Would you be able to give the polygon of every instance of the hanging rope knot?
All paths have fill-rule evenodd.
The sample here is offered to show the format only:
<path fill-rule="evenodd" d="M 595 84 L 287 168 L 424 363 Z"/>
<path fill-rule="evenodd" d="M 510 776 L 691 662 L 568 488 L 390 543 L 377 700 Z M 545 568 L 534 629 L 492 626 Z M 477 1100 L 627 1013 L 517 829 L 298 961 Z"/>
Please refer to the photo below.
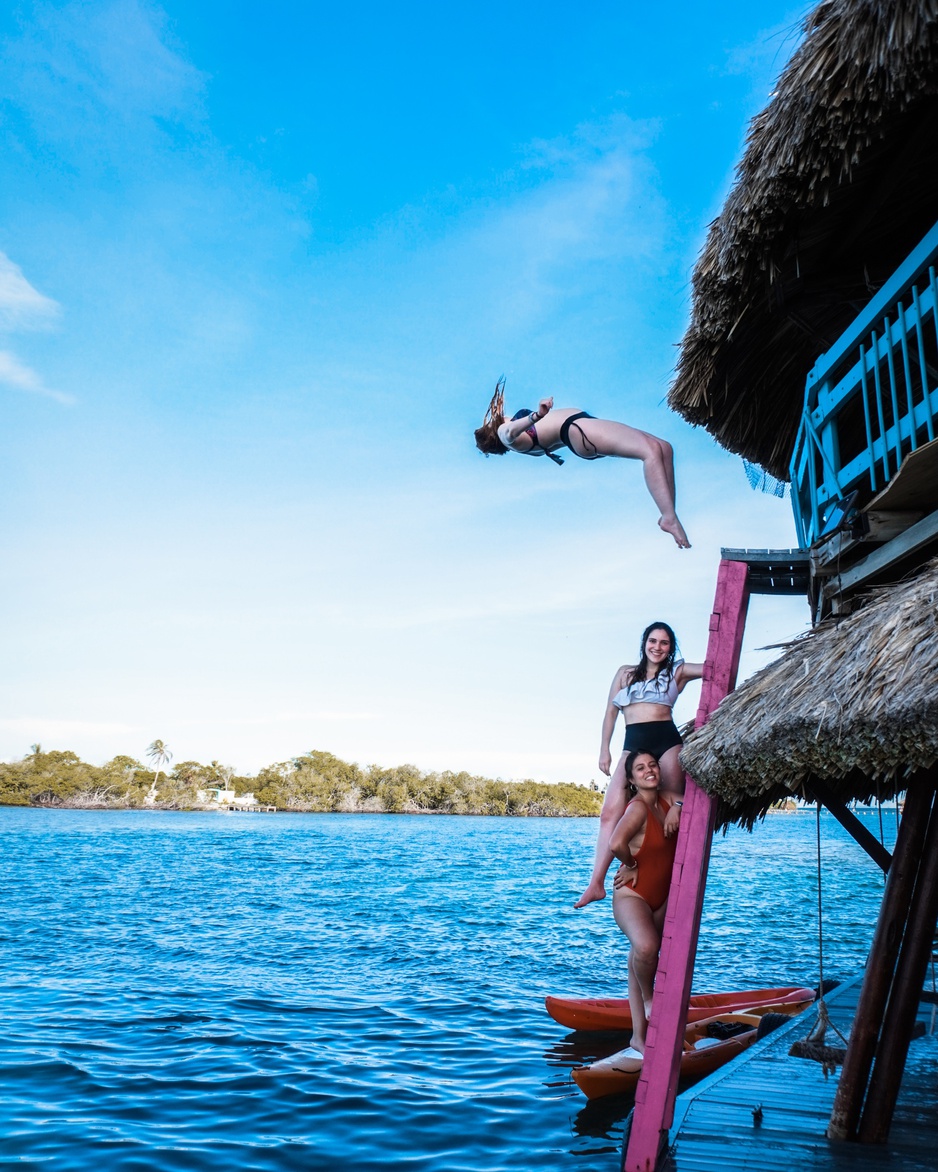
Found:
<path fill-rule="evenodd" d="M 824 997 L 823 928 L 821 837 L 820 817 L 821 804 L 819 799 L 817 803 L 816 824 L 818 902 L 819 999 L 817 1006 L 817 1021 L 805 1040 L 795 1042 L 790 1049 L 789 1056 L 811 1059 L 821 1063 L 825 1078 L 843 1064 L 846 1056 L 846 1040 L 831 1020 Z M 827 1046 L 824 1041 L 829 1027 L 844 1044 L 844 1048 Z"/>
<path fill-rule="evenodd" d="M 818 1011 L 816 1024 L 804 1040 L 793 1043 L 789 1051 L 790 1056 L 809 1059 L 820 1062 L 825 1077 L 835 1072 L 837 1067 L 843 1064 L 846 1056 L 846 1040 L 831 1020 L 823 996 L 818 1004 Z M 825 1039 L 828 1027 L 844 1042 L 844 1048 L 825 1045 Z"/>

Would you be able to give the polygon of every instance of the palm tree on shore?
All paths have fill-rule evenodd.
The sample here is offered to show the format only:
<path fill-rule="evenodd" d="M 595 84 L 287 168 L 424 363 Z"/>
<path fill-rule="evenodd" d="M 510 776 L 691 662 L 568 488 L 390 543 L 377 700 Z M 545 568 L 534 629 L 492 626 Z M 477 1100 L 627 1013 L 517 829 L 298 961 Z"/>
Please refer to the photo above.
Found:
<path fill-rule="evenodd" d="M 154 778 L 145 800 L 149 804 L 153 804 L 156 798 L 157 784 L 160 773 L 165 771 L 164 767 L 172 758 L 172 754 L 162 740 L 156 739 L 147 747 L 146 754 L 154 766 L 155 771 Z"/>

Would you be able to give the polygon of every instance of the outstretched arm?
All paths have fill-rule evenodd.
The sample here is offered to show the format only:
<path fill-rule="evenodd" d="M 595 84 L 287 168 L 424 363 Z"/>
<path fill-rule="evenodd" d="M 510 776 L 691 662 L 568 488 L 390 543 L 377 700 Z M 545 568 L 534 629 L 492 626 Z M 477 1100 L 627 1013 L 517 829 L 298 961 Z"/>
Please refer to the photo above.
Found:
<path fill-rule="evenodd" d="M 499 427 L 498 434 L 502 442 L 508 447 L 512 447 L 517 439 L 525 433 L 530 427 L 538 422 L 553 408 L 553 398 L 549 397 L 541 400 L 536 411 L 517 420 L 508 420 Z"/>
<path fill-rule="evenodd" d="M 610 687 L 602 725 L 599 765 L 600 770 L 608 776 L 611 768 L 611 753 L 610 746 L 612 736 L 619 711 L 614 702 L 614 698 L 625 685 L 627 680 L 634 668 L 624 665 L 615 673 Z"/>

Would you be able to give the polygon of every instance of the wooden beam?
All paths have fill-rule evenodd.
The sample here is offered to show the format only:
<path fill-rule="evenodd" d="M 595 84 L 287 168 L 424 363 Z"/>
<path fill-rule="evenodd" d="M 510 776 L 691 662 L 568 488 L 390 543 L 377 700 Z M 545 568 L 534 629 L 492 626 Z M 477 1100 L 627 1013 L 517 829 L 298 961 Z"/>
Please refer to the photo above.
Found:
<path fill-rule="evenodd" d="M 913 523 L 929 511 L 938 497 L 938 440 L 933 440 L 920 445 L 906 455 L 896 473 L 863 511 L 866 517 L 882 511 L 919 511 L 920 516 L 913 518 Z"/>
<path fill-rule="evenodd" d="M 838 532 L 813 548 L 810 554 L 815 576 L 830 576 L 838 571 L 841 558 L 860 543 L 860 538 L 851 530 Z"/>
<path fill-rule="evenodd" d="M 864 545 L 881 544 L 900 536 L 927 515 L 923 509 L 912 509 L 872 510 L 868 507 L 857 514 L 856 521 L 848 530 L 836 533 L 823 544 L 816 547 L 810 554 L 816 576 L 829 577 L 839 574 L 841 564 L 849 557 L 854 561 Z"/>
<path fill-rule="evenodd" d="M 886 1143 L 917 1015 L 919 1001 L 927 971 L 938 914 L 938 801 L 933 806 L 910 914 L 882 1027 L 879 1043 L 859 1128 L 859 1140 L 864 1143 Z"/>
<path fill-rule="evenodd" d="M 870 951 L 856 1013 L 827 1131 L 828 1138 L 838 1140 L 852 1139 L 856 1136 L 878 1036 L 905 927 L 927 829 L 934 786 L 930 777 L 917 776 L 908 786 L 905 807 Z"/>
<path fill-rule="evenodd" d="M 812 775 L 803 783 L 806 790 L 813 794 L 829 811 L 884 872 L 888 872 L 892 859 L 891 855 L 863 824 L 836 796 L 831 788 L 820 778 Z"/>
<path fill-rule="evenodd" d="M 728 561 L 743 561 L 751 568 L 762 566 L 791 565 L 805 568 L 809 565 L 810 557 L 809 552 L 798 548 L 776 549 L 752 549 L 723 547 L 721 551 L 721 559 Z"/>
<path fill-rule="evenodd" d="M 923 518 L 925 514 L 923 510 L 877 510 L 875 511 L 864 511 L 861 515 L 866 532 L 865 540 L 886 542 L 900 535 Z"/>
<path fill-rule="evenodd" d="M 877 575 L 886 571 L 892 566 L 906 557 L 921 550 L 938 537 L 938 510 L 936 510 L 872 553 L 841 574 L 832 576 L 823 589 L 824 597 L 829 600 L 858 587 Z"/>
<path fill-rule="evenodd" d="M 797 549 L 761 549 L 755 550 L 731 548 L 722 548 L 721 555 L 722 560 L 745 562 L 749 569 L 749 594 L 796 595 L 807 595 L 810 585 L 811 560 L 808 551 Z"/>
<path fill-rule="evenodd" d="M 672 1121 L 688 1001 L 690 995 L 716 805 L 688 776 L 660 954 L 651 1018 L 648 1028 L 644 1063 L 635 1098 L 635 1109 L 623 1166 L 626 1172 L 652 1172 L 656 1167 Z M 747 563 L 741 561 L 720 560 L 696 727 L 701 727 L 735 685 L 749 596 Z"/>
<path fill-rule="evenodd" d="M 713 613 L 710 618 L 707 656 L 695 727 L 703 727 L 724 697 L 735 688 L 749 598 L 748 579 L 748 566 L 737 562 L 721 561 L 718 573 L 718 580 Z"/>

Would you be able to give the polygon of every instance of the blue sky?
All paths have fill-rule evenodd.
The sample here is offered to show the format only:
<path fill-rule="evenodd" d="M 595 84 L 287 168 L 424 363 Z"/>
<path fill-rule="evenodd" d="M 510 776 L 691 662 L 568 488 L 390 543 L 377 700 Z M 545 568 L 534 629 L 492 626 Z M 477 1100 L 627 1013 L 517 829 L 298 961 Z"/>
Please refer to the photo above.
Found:
<path fill-rule="evenodd" d="M 702 659 L 720 546 L 781 547 L 796 544 L 788 503 L 751 492 L 740 464 L 663 405 L 688 310 L 690 269 L 731 181 L 748 120 L 762 107 L 796 42 L 804 5 L 678 4 L 662 16 L 639 4 L 398 4 L 79 2 L 16 5 L 0 14 L 0 399 L 5 419 L 0 637 L 6 656 L 0 695 L 0 757 L 20 757 L 36 741 L 100 761 L 165 739 L 177 759 L 217 759 L 246 771 L 317 747 L 354 760 L 581 782 L 597 776 L 598 733 L 609 680 L 651 618 L 672 621 L 688 659 Z M 483 459 L 471 441 L 496 379 L 505 374 L 512 410 L 543 395 L 665 435 L 676 447 L 679 511 L 695 548 L 681 553 L 659 531 L 636 464 Z M 766 660 L 755 648 L 797 634 L 809 621 L 804 600 L 755 600 L 743 671 Z M 680 718 L 694 714 L 697 687 L 681 699 Z"/>

